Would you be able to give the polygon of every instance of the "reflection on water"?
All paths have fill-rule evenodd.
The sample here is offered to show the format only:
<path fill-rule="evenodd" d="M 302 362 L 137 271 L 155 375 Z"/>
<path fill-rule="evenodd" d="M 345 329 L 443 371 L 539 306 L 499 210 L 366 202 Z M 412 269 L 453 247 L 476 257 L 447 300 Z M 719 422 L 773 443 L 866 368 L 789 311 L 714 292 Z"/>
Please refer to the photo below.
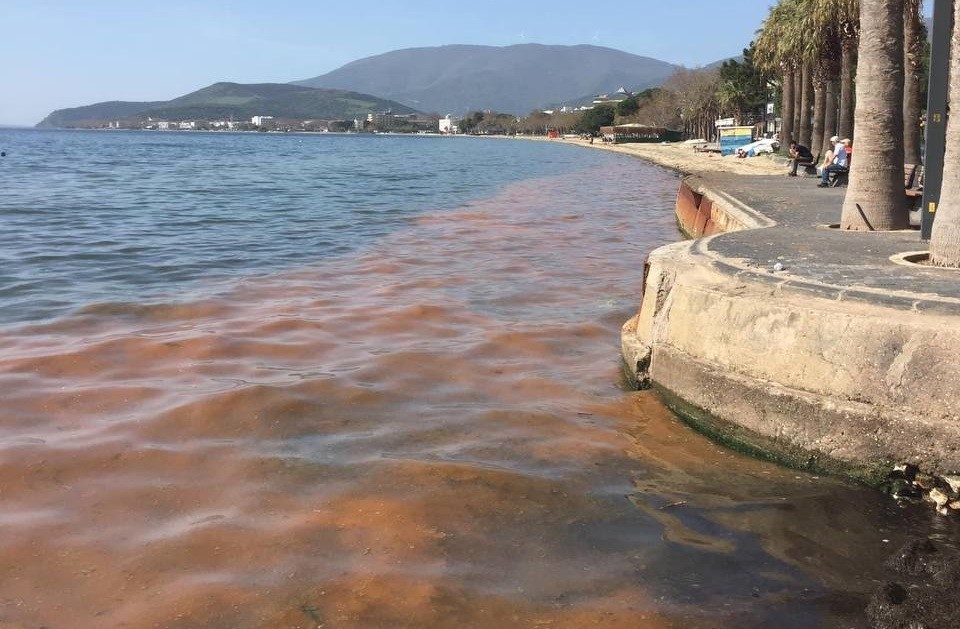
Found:
<path fill-rule="evenodd" d="M 680 425 L 652 394 L 626 392 L 618 386 L 618 328 L 636 306 L 644 251 L 675 238 L 670 205 L 674 176 L 629 160 L 610 159 L 602 169 L 520 182 L 451 212 L 428 214 L 358 251 L 270 275 L 241 280 L 212 298 L 165 304 L 111 303 L 91 306 L 65 319 L 6 330 L 0 337 L 0 502 L 0 627 L 551 627 L 785 627 L 862 626 L 865 598 L 882 574 L 879 564 L 925 517 L 844 482 L 796 473 L 723 450 Z"/>

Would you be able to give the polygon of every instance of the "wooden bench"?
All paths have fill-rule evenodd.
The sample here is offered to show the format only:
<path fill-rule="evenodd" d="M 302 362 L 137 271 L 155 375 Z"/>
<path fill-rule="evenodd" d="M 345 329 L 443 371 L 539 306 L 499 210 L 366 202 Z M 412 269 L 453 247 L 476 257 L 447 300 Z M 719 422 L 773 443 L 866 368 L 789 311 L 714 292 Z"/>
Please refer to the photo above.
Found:
<path fill-rule="evenodd" d="M 803 169 L 803 177 L 814 177 L 818 176 L 817 170 L 817 166 L 819 163 L 822 155 L 818 153 L 816 157 L 814 157 L 812 161 L 806 162 L 797 161 L 798 170 Z"/>
<path fill-rule="evenodd" d="M 904 169 L 904 175 L 905 195 L 910 209 L 916 209 L 922 201 L 923 193 L 924 167 L 913 164 L 905 164 Z"/>
<path fill-rule="evenodd" d="M 848 158 L 848 166 L 841 169 L 835 169 L 830 172 L 828 183 L 829 187 L 848 186 L 849 174 L 849 156 Z"/>
<path fill-rule="evenodd" d="M 908 190 L 914 187 L 914 179 L 917 173 L 918 167 L 916 164 L 904 164 L 904 188 Z"/>

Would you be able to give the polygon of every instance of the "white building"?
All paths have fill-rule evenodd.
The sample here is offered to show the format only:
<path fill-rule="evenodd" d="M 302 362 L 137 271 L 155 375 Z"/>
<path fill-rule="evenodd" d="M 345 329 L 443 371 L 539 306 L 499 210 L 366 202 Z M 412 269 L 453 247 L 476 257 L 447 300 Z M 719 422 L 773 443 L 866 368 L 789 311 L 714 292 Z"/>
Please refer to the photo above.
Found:
<path fill-rule="evenodd" d="M 189 130 L 196 129 L 197 123 L 194 121 L 181 121 L 178 125 L 180 130 Z"/>
<path fill-rule="evenodd" d="M 272 116 L 259 115 L 251 117 L 251 123 L 257 126 L 263 126 L 269 121 L 271 121 L 275 118 Z"/>
<path fill-rule="evenodd" d="M 621 86 L 616 92 L 611 95 L 607 94 L 598 94 L 593 100 L 593 105 L 605 104 L 609 103 L 616 104 L 625 100 L 631 97 L 632 93 Z"/>
<path fill-rule="evenodd" d="M 455 123 L 455 121 L 449 113 L 448 115 L 443 118 L 439 119 L 438 125 L 439 132 L 443 134 L 455 134 L 459 132 L 459 127 Z"/>

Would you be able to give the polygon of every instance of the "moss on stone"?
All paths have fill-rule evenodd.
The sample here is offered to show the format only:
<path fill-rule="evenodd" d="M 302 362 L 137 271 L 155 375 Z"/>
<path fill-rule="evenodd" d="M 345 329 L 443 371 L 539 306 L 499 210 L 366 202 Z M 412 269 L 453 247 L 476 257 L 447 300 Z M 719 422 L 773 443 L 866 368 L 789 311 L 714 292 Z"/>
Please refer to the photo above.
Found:
<path fill-rule="evenodd" d="M 688 402 L 664 387 L 654 383 L 654 387 L 669 409 L 686 424 L 702 434 L 732 450 L 753 457 L 811 473 L 847 477 L 877 488 L 885 480 L 894 463 L 890 461 L 879 461 L 869 465 L 858 465 L 836 459 L 822 452 L 807 450 L 791 444 L 758 434 L 714 416 L 707 411 Z"/>

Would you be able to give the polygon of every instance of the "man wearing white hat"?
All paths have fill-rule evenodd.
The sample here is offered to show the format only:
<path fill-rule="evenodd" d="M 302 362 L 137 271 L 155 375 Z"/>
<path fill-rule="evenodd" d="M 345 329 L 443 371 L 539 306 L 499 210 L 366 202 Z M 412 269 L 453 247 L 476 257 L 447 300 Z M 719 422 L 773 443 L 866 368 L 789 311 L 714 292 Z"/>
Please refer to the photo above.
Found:
<path fill-rule="evenodd" d="M 832 136 L 829 142 L 834 143 L 833 156 L 832 162 L 823 168 L 821 174 L 821 183 L 818 184 L 818 187 L 828 187 L 830 174 L 841 169 L 845 171 L 848 167 L 848 157 L 845 144 L 841 142 L 838 136 Z"/>

